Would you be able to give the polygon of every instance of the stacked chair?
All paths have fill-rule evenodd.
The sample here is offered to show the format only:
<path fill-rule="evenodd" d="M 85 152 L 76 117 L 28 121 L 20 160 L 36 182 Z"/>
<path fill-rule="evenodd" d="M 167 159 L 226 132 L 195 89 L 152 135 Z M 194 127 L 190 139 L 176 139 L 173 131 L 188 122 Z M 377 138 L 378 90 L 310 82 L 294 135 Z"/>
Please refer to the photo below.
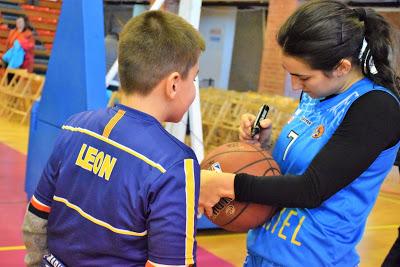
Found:
<path fill-rule="evenodd" d="M 30 73 L 23 69 L 7 69 L 1 79 L 0 84 L 0 117 L 6 117 L 9 119 L 18 120 L 21 124 L 26 123 L 29 119 L 31 110 L 34 102 L 40 98 L 41 93 L 45 80 L 44 76 Z"/>
<path fill-rule="evenodd" d="M 216 147 L 226 143 L 238 141 L 238 130 L 241 116 L 246 113 L 250 113 L 256 115 L 263 104 L 267 104 L 270 108 L 269 112 L 267 117 L 273 121 L 272 142 L 274 143 L 277 138 L 280 131 L 290 118 L 298 103 L 297 101 L 291 98 L 272 94 L 262 94 L 254 92 L 241 92 L 230 90 L 229 91 L 212 88 L 202 88 L 200 91 L 200 98 L 203 128 L 204 145 L 206 152 Z"/>

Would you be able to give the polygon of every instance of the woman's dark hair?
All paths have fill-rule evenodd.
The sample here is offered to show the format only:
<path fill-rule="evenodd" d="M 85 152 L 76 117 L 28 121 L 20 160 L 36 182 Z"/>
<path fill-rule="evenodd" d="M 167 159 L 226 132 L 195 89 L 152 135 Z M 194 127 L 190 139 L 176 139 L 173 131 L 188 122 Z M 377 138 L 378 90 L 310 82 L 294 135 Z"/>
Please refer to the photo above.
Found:
<path fill-rule="evenodd" d="M 391 33 L 391 27 L 382 16 L 371 9 L 358 8 L 353 10 L 340 1 L 324 0 L 308 2 L 295 11 L 281 27 L 277 36 L 277 40 L 284 53 L 302 59 L 309 64 L 311 68 L 324 71 L 327 75 L 339 65 L 342 59 L 346 58 L 350 59 L 352 63 L 361 67 L 363 74 L 374 82 L 389 89 L 398 97 L 399 95 L 400 79 L 391 65 L 391 58 L 395 58 Z M 364 37 L 368 44 L 360 60 L 359 57 Z M 368 63 L 371 56 L 377 71 L 376 75 Z"/>
<path fill-rule="evenodd" d="M 23 31 L 30 30 L 32 30 L 32 28 L 30 24 L 30 22 L 28 18 L 28 17 L 23 14 L 19 15 L 16 19 L 20 19 L 21 17 L 24 21 L 25 25 Z"/>

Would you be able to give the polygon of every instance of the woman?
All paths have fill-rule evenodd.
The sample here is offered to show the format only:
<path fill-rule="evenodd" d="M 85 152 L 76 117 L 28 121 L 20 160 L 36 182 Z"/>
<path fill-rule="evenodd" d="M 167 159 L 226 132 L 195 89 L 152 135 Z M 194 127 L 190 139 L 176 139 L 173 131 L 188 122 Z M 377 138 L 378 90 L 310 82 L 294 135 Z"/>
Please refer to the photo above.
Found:
<path fill-rule="evenodd" d="M 393 165 L 400 144 L 399 79 L 391 67 L 389 58 L 393 52 L 390 39 L 390 27 L 383 17 L 369 9 L 351 9 L 340 1 L 310 1 L 302 6 L 284 23 L 279 32 L 277 38 L 283 54 L 283 67 L 290 73 L 293 89 L 303 91 L 299 106 L 281 133 L 274 147 L 273 156 L 281 168 L 283 176 L 259 177 L 243 174 L 216 173 L 209 171 L 202 171 L 199 208 L 211 215 L 211 207 L 222 197 L 231 197 L 239 201 L 252 202 L 283 207 L 269 222 L 249 232 L 247 241 L 248 253 L 244 266 L 357 266 L 360 260 L 355 248 L 362 236 L 367 218 L 375 202 L 382 182 Z M 267 119 L 261 122 L 263 130 L 252 139 L 249 132 L 255 116 L 247 114 L 242 117 L 239 136 L 240 140 L 268 147 L 271 130 L 271 121 Z"/>
<path fill-rule="evenodd" d="M 16 25 L 15 29 L 11 30 L 8 36 L 6 43 L 6 51 L 13 47 L 16 40 L 18 40 L 25 53 L 23 62 L 20 68 L 26 69 L 30 72 L 33 72 L 34 62 L 34 51 L 35 41 L 32 33 L 30 29 L 29 23 L 27 17 L 21 15 L 16 20 Z"/>

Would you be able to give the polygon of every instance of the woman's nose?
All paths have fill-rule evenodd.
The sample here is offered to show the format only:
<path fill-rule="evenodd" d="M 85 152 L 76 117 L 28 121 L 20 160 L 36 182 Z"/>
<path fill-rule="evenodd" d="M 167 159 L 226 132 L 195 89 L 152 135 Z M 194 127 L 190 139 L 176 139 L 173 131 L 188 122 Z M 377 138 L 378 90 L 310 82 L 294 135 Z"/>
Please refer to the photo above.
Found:
<path fill-rule="evenodd" d="M 296 91 L 298 90 L 302 90 L 303 89 L 303 85 L 299 78 L 295 76 L 291 76 L 291 79 L 292 89 Z"/>

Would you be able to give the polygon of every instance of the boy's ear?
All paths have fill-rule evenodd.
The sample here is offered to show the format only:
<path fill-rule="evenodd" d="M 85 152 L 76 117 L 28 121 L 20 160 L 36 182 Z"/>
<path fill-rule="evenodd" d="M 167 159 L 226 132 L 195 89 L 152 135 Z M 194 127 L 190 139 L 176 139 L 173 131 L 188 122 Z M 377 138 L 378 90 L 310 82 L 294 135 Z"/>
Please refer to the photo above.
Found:
<path fill-rule="evenodd" d="M 344 75 L 345 75 L 350 72 L 352 68 L 352 64 L 350 60 L 348 59 L 342 59 L 336 68 L 333 73 L 335 77 L 340 77 Z"/>
<path fill-rule="evenodd" d="M 173 99 L 175 98 L 177 93 L 179 89 L 179 83 L 181 80 L 181 76 L 178 72 L 174 72 L 167 76 L 166 81 L 166 89 L 165 87 L 166 94 L 168 98 Z"/>

